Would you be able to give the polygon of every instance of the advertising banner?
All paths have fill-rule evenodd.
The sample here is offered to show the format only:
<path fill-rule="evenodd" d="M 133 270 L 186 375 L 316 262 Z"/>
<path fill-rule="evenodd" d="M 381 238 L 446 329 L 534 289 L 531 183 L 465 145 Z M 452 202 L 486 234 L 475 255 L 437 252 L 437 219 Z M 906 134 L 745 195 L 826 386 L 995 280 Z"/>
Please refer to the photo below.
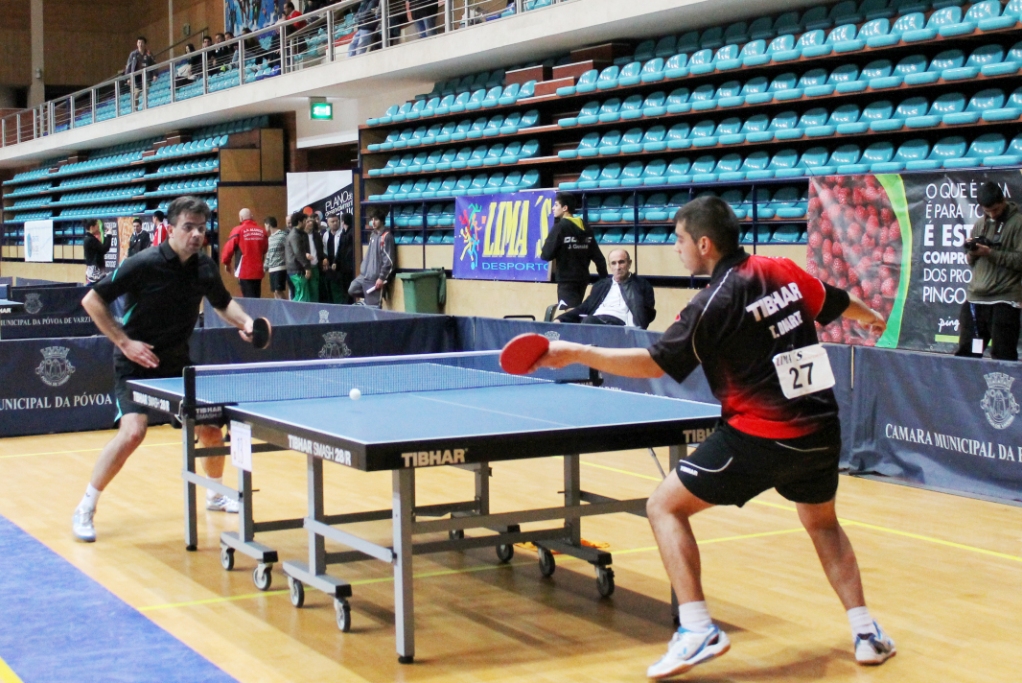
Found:
<path fill-rule="evenodd" d="M 23 259 L 27 262 L 53 262 L 54 256 L 53 220 L 39 220 L 37 221 L 25 221 L 24 226 L 25 250 Z"/>
<path fill-rule="evenodd" d="M 25 305 L 22 311 L 0 319 L 3 339 L 20 339 L 50 337 L 73 337 L 99 334 L 98 330 L 81 305 L 81 301 L 90 288 L 78 285 L 67 286 L 14 287 L 9 290 L 9 295 L 13 300 L 21 302 Z M 116 315 L 118 306 L 113 308 Z"/>
<path fill-rule="evenodd" d="M 460 197 L 456 199 L 453 277 L 461 279 L 500 280 L 544 282 L 549 280 L 549 264 L 540 258 L 542 246 L 554 223 L 552 213 L 555 191 L 523 192 L 521 193 Z"/>
<path fill-rule="evenodd" d="M 957 172 L 814 177 L 810 179 L 807 270 L 829 284 L 848 290 L 888 318 L 888 330 L 878 338 L 847 320 L 821 330 L 821 340 L 849 344 L 952 353 L 958 344 L 958 318 L 972 275 L 963 247 L 972 227 L 982 213 L 976 199 L 980 185 L 990 180 L 1001 186 L 1009 202 L 1022 194 L 1022 175 L 1017 171 L 993 171 L 985 173 Z"/>
<path fill-rule="evenodd" d="M 31 339 L 0 342 L 0 356 L 3 360 L 4 381 L 0 383 L 0 437 L 111 428 L 117 411 L 112 392 L 114 382 L 112 357 L 113 345 L 104 337 L 86 337 L 71 339 Z"/>
<path fill-rule="evenodd" d="M 943 357 L 935 354 L 886 352 L 874 349 L 857 349 L 855 357 L 855 408 L 857 423 L 851 457 L 854 472 L 870 472 L 902 478 L 927 487 L 1016 500 L 1022 499 L 1022 421 L 1019 400 L 1022 383 L 1022 365 L 1012 362 Z M 940 386 L 939 400 L 933 389 Z"/>
<path fill-rule="evenodd" d="M 288 214 L 300 212 L 310 215 L 316 214 L 322 221 L 328 217 L 345 213 L 354 213 L 354 196 L 353 175 L 351 171 L 333 171 L 329 172 L 297 173 L 287 173 Z"/>

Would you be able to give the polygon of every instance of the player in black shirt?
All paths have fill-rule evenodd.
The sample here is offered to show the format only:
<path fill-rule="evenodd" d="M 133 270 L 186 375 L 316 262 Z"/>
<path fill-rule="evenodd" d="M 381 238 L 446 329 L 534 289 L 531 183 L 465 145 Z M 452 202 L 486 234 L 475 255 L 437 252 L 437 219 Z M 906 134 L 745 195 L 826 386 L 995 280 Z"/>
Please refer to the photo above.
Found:
<path fill-rule="evenodd" d="M 572 215 L 577 208 L 575 196 L 567 193 L 557 193 L 553 208 L 556 221 L 542 246 L 541 258 L 546 261 L 554 261 L 558 299 L 569 309 L 578 307 L 583 301 L 590 277 L 589 272 L 590 262 L 595 263 L 599 277 L 606 277 L 608 273 L 606 260 L 592 231 L 586 229 L 582 220 Z"/>
<path fill-rule="evenodd" d="M 180 197 L 170 204 L 168 215 L 172 228 L 168 241 L 127 259 L 112 273 L 96 284 L 81 302 L 101 332 L 114 343 L 115 395 L 118 407 L 119 432 L 101 451 L 85 495 L 74 514 L 73 533 L 80 541 L 95 541 L 93 518 L 99 496 L 144 439 L 148 424 L 147 409 L 132 401 L 126 382 L 130 380 L 180 376 L 185 366 L 190 364 L 188 343 L 198 317 L 201 301 L 205 296 L 222 318 L 239 329 L 243 338 L 250 342 L 253 321 L 232 298 L 223 285 L 216 262 L 202 252 L 210 210 L 205 202 L 193 197 Z M 196 433 L 204 446 L 222 445 L 222 435 L 217 427 L 197 426 Z M 237 512 L 237 503 L 207 491 L 207 509 Z M 215 481 L 222 477 L 224 457 L 203 458 L 206 474 Z M 117 325 L 107 306 L 122 295 L 126 297 L 123 325 Z"/>
<path fill-rule="evenodd" d="M 718 429 L 670 474 L 647 501 L 648 517 L 679 604 L 680 626 L 663 658 L 647 670 L 650 678 L 672 677 L 728 651 L 729 638 L 710 620 L 701 585 L 699 551 L 688 518 L 714 505 L 739 505 L 771 487 L 797 505 L 800 519 L 812 539 L 827 576 L 849 615 L 857 662 L 878 665 L 895 653 L 894 644 L 867 611 L 855 553 L 834 512 L 841 440 L 832 371 L 814 327 L 846 316 L 879 333 L 885 329 L 885 320 L 855 297 L 819 281 L 787 259 L 750 256 L 738 245 L 739 225 L 729 205 L 718 198 L 701 198 L 687 204 L 676 214 L 676 251 L 687 269 L 696 275 L 710 275 L 710 285 L 698 293 L 652 349 L 608 349 L 554 341 L 535 367 L 562 367 L 577 362 L 605 372 L 632 377 L 657 378 L 666 373 L 680 382 L 701 363 L 723 411 Z"/>

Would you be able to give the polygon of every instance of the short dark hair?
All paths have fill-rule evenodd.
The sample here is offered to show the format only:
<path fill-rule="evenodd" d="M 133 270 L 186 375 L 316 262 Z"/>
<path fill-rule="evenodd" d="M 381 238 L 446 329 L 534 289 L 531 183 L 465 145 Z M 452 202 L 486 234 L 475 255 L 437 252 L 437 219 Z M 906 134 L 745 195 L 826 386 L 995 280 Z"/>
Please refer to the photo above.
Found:
<path fill-rule="evenodd" d="M 343 224 L 349 227 L 353 227 L 354 221 L 354 217 L 352 213 L 345 212 L 340 215 L 340 219 Z"/>
<path fill-rule="evenodd" d="M 267 216 L 264 220 L 264 225 L 268 225 L 272 228 L 277 228 L 278 226 L 277 219 L 273 216 Z"/>
<path fill-rule="evenodd" d="M 202 37 L 202 41 L 203 43 L 208 40 L 208 41 L 212 42 L 213 38 L 209 35 L 205 35 Z"/>
<path fill-rule="evenodd" d="M 98 224 L 98 219 L 93 218 L 83 220 L 83 224 L 86 230 Z"/>
<path fill-rule="evenodd" d="M 233 32 L 228 31 L 223 34 L 226 40 L 227 39 L 232 39 L 235 37 L 233 33 Z"/>
<path fill-rule="evenodd" d="M 142 223 L 142 219 L 137 217 L 133 219 L 132 223 L 135 224 L 141 225 Z"/>
<path fill-rule="evenodd" d="M 225 38 L 225 34 L 219 32 L 215 34 L 216 37 Z"/>
<path fill-rule="evenodd" d="M 729 204 L 718 197 L 707 196 L 697 198 L 681 207 L 676 213 L 674 219 L 676 225 L 684 224 L 684 228 L 694 241 L 706 235 L 724 257 L 736 251 L 739 247 L 740 226 L 737 217 Z"/>
<path fill-rule="evenodd" d="M 186 44 L 186 50 L 190 51 L 194 51 L 195 47 L 193 43 L 190 42 Z"/>
<path fill-rule="evenodd" d="M 291 227 L 299 226 L 303 222 L 305 217 L 302 212 L 295 212 L 291 214 L 289 222 Z"/>
<path fill-rule="evenodd" d="M 187 195 L 178 198 L 172 201 L 167 210 L 168 214 L 168 220 L 172 226 L 176 226 L 177 220 L 180 215 L 184 213 L 201 214 L 207 222 L 211 215 L 211 211 L 206 202 L 196 197 Z"/>
<path fill-rule="evenodd" d="M 139 41 L 146 43 L 148 42 L 146 37 L 142 35 L 139 35 L 136 40 Z"/>
<path fill-rule="evenodd" d="M 555 202 L 560 203 L 563 207 L 567 209 L 569 213 L 574 214 L 579 206 L 575 195 L 564 192 L 558 192 L 555 196 Z"/>
<path fill-rule="evenodd" d="M 996 183 L 988 181 L 982 184 L 979 189 L 977 197 L 979 204 L 985 208 L 989 208 L 1003 202 L 1005 199 L 1002 189 Z"/>
<path fill-rule="evenodd" d="M 164 212 L 160 210 L 157 210 L 153 212 L 153 216 L 155 220 L 162 221 L 165 217 L 165 216 Z"/>
<path fill-rule="evenodd" d="M 373 206 L 367 211 L 369 219 L 378 219 L 384 222 L 389 212 L 389 208 L 384 206 Z"/>

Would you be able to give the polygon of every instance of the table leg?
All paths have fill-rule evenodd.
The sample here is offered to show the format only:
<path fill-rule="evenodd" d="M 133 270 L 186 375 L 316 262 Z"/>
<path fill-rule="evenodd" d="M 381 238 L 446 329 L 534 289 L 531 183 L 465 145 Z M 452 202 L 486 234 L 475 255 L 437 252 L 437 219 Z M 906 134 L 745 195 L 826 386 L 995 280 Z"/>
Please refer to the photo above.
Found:
<path fill-rule="evenodd" d="M 197 497 L 196 486 L 186 477 L 184 483 L 185 533 L 186 547 L 187 551 L 195 551 L 197 547 Z M 196 470 L 195 439 L 195 421 L 190 418 L 185 418 L 182 425 L 183 451 L 183 467 L 185 472 L 194 474 Z"/>
<path fill-rule="evenodd" d="M 399 662 L 403 664 L 411 663 L 414 659 L 414 606 L 412 576 L 412 511 L 414 504 L 414 470 L 410 469 L 393 470 L 392 478 L 393 532 L 395 611 L 396 643 Z"/>
<path fill-rule="evenodd" d="M 239 502 L 239 524 L 238 535 L 241 540 L 246 543 L 254 541 L 254 514 L 252 502 L 252 476 L 250 472 L 240 468 L 238 470 L 239 480 L 238 489 L 241 496 Z"/>
<path fill-rule="evenodd" d="M 580 459 L 579 455 L 567 455 L 563 457 L 564 471 L 564 506 L 576 506 L 581 504 Z M 577 547 L 581 546 L 581 539 L 580 518 L 565 519 L 565 528 L 568 532 L 569 543 Z"/>
<path fill-rule="evenodd" d="M 307 455 L 307 479 L 309 507 L 308 512 L 308 517 L 318 522 L 324 522 L 323 467 L 323 459 Z M 314 576 L 324 574 L 326 570 L 325 551 L 325 538 L 310 528 L 308 532 L 309 538 L 309 556 L 308 571 Z"/>

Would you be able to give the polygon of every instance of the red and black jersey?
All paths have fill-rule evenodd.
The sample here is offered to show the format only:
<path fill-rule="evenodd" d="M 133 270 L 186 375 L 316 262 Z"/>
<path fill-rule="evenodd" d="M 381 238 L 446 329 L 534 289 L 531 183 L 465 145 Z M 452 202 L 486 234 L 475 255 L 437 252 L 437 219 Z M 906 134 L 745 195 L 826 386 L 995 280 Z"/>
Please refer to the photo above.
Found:
<path fill-rule="evenodd" d="M 811 434 L 837 418 L 836 398 L 830 389 L 791 399 L 784 397 L 773 361 L 775 355 L 819 343 L 814 321 L 826 324 L 838 318 L 850 304 L 846 292 L 823 284 L 788 259 L 749 255 L 742 249 L 718 262 L 708 287 L 697 294 L 650 351 L 653 360 L 679 383 L 702 363 L 711 390 L 722 405 L 722 419 L 739 431 L 762 438 L 789 439 Z"/>

